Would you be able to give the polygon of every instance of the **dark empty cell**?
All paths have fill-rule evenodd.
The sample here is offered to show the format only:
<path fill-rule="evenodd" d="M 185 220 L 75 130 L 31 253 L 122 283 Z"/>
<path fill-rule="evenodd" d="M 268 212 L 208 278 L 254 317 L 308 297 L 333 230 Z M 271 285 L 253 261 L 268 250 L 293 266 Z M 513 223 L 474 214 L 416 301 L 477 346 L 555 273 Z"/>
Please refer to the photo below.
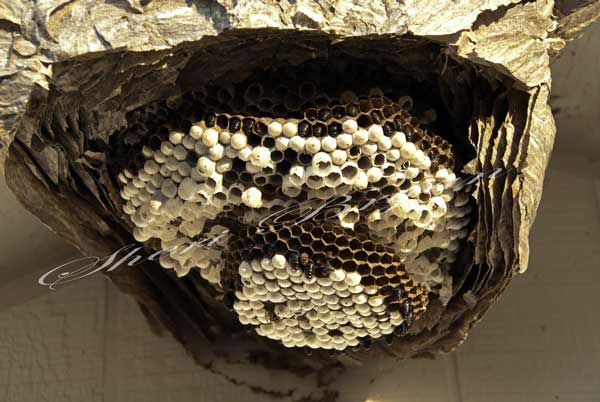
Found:
<path fill-rule="evenodd" d="M 372 275 L 377 276 L 375 277 L 383 276 L 385 273 L 385 269 L 381 265 L 377 265 L 377 266 L 372 267 Z"/>
<path fill-rule="evenodd" d="M 284 153 L 278 150 L 274 150 L 272 151 L 271 152 L 271 159 L 274 163 L 278 163 L 282 161 L 284 158 Z M 264 137 L 267 138 L 271 138 L 269 137 Z"/>
<path fill-rule="evenodd" d="M 316 123 L 312 128 L 312 132 L 315 137 L 322 137 L 326 134 L 327 130 L 325 125 L 321 123 Z"/>
<path fill-rule="evenodd" d="M 264 237 L 267 244 L 273 244 L 278 240 L 277 235 L 276 233 L 272 232 L 268 232 L 266 233 L 265 233 Z"/>
<path fill-rule="evenodd" d="M 311 232 L 313 230 L 314 226 L 315 225 L 311 222 L 303 222 L 301 226 L 307 232 Z"/>
<path fill-rule="evenodd" d="M 302 137 L 310 137 L 312 134 L 312 128 L 311 124 L 307 121 L 306 120 L 302 120 L 298 125 L 298 134 Z"/>
<path fill-rule="evenodd" d="M 361 128 L 366 128 L 370 127 L 373 123 L 372 119 L 371 118 L 368 114 L 362 114 L 358 117 L 357 122 L 358 126 L 363 127 Z"/>
<path fill-rule="evenodd" d="M 267 126 L 263 123 L 258 121 L 253 125 L 253 131 L 256 135 L 263 136 L 267 134 L 268 132 Z"/>
<path fill-rule="evenodd" d="M 232 162 L 232 170 L 239 172 L 241 172 L 245 171 L 246 162 L 245 162 L 238 158 L 234 158 Z"/>
<path fill-rule="evenodd" d="M 262 146 L 270 149 L 275 147 L 275 139 L 272 137 L 267 136 L 263 136 L 261 139 L 261 144 Z"/>
<path fill-rule="evenodd" d="M 371 111 L 372 107 L 371 102 L 368 100 L 360 100 L 359 103 L 359 108 L 360 112 L 365 113 L 367 113 Z"/>
<path fill-rule="evenodd" d="M 284 157 L 285 161 L 287 161 L 291 163 L 295 163 L 297 159 L 298 155 L 298 153 L 292 149 L 289 148 L 284 151 Z"/>
<path fill-rule="evenodd" d="M 276 194 L 277 188 L 277 187 L 271 184 L 266 184 L 261 188 L 262 194 L 268 196 L 272 196 Z"/>
<path fill-rule="evenodd" d="M 388 278 L 385 276 L 381 276 L 376 279 L 375 282 L 376 285 L 381 287 L 389 284 L 389 278 Z"/>
<path fill-rule="evenodd" d="M 308 108 L 310 109 L 306 109 L 305 114 L 305 119 L 309 121 L 309 122 L 313 122 L 317 120 L 318 118 L 318 113 L 317 109 L 313 108 Z"/>
<path fill-rule="evenodd" d="M 247 136 L 252 134 L 253 130 L 254 120 L 249 118 L 245 118 L 242 122 L 242 130 Z"/>
<path fill-rule="evenodd" d="M 371 120 L 376 124 L 381 124 L 383 121 L 383 117 L 380 111 L 376 110 L 377 111 L 372 111 L 370 114 Z"/>
<path fill-rule="evenodd" d="M 373 264 L 375 263 L 379 263 L 380 261 L 380 256 L 378 253 L 374 252 L 370 254 L 369 253 L 368 259 L 367 259 L 369 263 Z"/>
<path fill-rule="evenodd" d="M 355 261 L 351 260 L 346 260 L 342 265 L 342 269 L 347 272 L 355 272 L 357 269 L 357 265 Z"/>
<path fill-rule="evenodd" d="M 263 258 L 265 256 L 260 248 L 253 248 L 251 251 L 250 255 L 252 260 L 256 259 L 259 260 Z"/>
<path fill-rule="evenodd" d="M 292 225 L 290 228 L 292 236 L 295 237 L 300 237 L 304 232 L 301 226 L 296 225 Z"/>
<path fill-rule="evenodd" d="M 277 240 L 274 244 L 274 246 L 273 247 L 275 252 L 279 254 L 283 254 L 287 252 L 289 250 L 287 244 L 284 242 L 280 240 Z"/>
<path fill-rule="evenodd" d="M 325 122 L 331 119 L 332 117 L 331 110 L 330 112 L 329 108 L 325 107 L 318 110 L 317 115 L 318 120 L 324 122 Z"/>
<path fill-rule="evenodd" d="M 302 166 L 308 166 L 310 165 L 312 160 L 312 156 L 310 154 L 304 153 L 299 153 L 297 157 L 297 162 Z"/>
<path fill-rule="evenodd" d="M 242 172 L 239 176 L 239 178 L 240 182 L 244 184 L 248 184 L 252 183 L 252 176 L 250 173 L 246 172 Z"/>
<path fill-rule="evenodd" d="M 330 264 L 333 269 L 339 269 L 342 267 L 343 263 L 343 261 L 338 258 L 334 258 L 330 260 Z"/>
<path fill-rule="evenodd" d="M 331 245 L 327 245 L 324 249 L 324 253 L 327 255 L 335 255 L 335 254 L 337 251 L 337 246 L 333 245 L 335 244 L 329 244 Z"/>
<path fill-rule="evenodd" d="M 400 189 L 403 190 L 407 190 L 411 187 L 412 183 L 410 180 L 406 180 L 400 185 Z"/>
<path fill-rule="evenodd" d="M 317 239 L 321 239 L 324 234 L 324 232 L 322 228 L 317 226 L 317 227 L 314 228 L 312 232 L 313 237 Z"/>
<path fill-rule="evenodd" d="M 275 251 L 273 247 L 271 245 L 265 244 L 264 246 L 263 244 L 262 251 L 263 253 L 266 258 L 271 258 L 275 255 Z"/>
<path fill-rule="evenodd" d="M 321 242 L 314 242 L 311 247 L 314 252 L 323 252 L 325 249 L 325 245 Z"/>
<path fill-rule="evenodd" d="M 338 237 L 335 242 L 335 243 L 338 247 L 342 247 L 347 246 L 349 241 L 348 240 L 346 237 Z"/>
<path fill-rule="evenodd" d="M 357 116 L 359 114 L 360 110 L 358 106 L 354 104 L 351 104 L 346 106 L 346 115 L 353 117 Z"/>
<path fill-rule="evenodd" d="M 328 244 L 332 244 L 334 243 L 336 238 L 334 234 L 330 232 L 326 232 L 325 234 L 324 232 L 322 239 L 323 243 Z"/>
<path fill-rule="evenodd" d="M 267 111 L 272 109 L 274 105 L 274 103 L 272 99 L 267 97 L 260 98 L 258 105 L 262 110 L 267 110 Z"/>
<path fill-rule="evenodd" d="M 226 129 L 228 126 L 228 120 L 227 116 L 223 115 L 219 115 L 216 120 L 216 125 L 222 129 Z"/>
<path fill-rule="evenodd" d="M 335 122 L 328 125 L 328 135 L 335 137 L 341 133 L 342 131 L 342 127 L 340 123 Z"/>
<path fill-rule="evenodd" d="M 331 111 L 332 117 L 335 119 L 340 119 L 345 116 L 345 107 L 340 105 L 333 107 Z"/>
<path fill-rule="evenodd" d="M 375 279 L 374 277 L 369 275 L 370 276 L 364 276 L 361 280 L 361 284 L 364 286 L 373 286 L 375 283 Z"/>
<path fill-rule="evenodd" d="M 360 250 L 354 253 L 354 259 L 358 261 L 367 261 L 368 255 L 364 250 Z"/>
<path fill-rule="evenodd" d="M 396 187 L 393 185 L 385 185 L 381 190 L 381 194 L 384 195 L 390 195 L 396 192 Z M 386 203 L 387 205 L 387 202 Z"/>
<path fill-rule="evenodd" d="M 392 254 L 386 253 L 385 253 L 381 255 L 381 263 L 384 264 L 390 264 L 394 261 L 393 260 Z"/>
<path fill-rule="evenodd" d="M 262 176 L 254 175 L 253 177 L 253 181 L 256 185 L 260 186 L 264 185 L 267 181 L 266 177 Z"/>
<path fill-rule="evenodd" d="M 271 176 L 269 182 L 275 186 L 279 186 L 278 189 L 279 190 L 281 189 L 280 185 L 282 184 L 282 179 L 281 175 L 277 174 Z"/>
<path fill-rule="evenodd" d="M 376 200 L 380 197 L 381 193 L 381 190 L 377 188 L 376 188 L 366 191 L 365 195 L 365 199 L 369 200 Z"/>
<path fill-rule="evenodd" d="M 288 174 L 292 165 L 290 162 L 284 159 L 277 165 L 277 170 L 280 175 L 284 176 Z"/>
<path fill-rule="evenodd" d="M 287 243 L 289 248 L 293 250 L 296 250 L 300 248 L 301 246 L 301 244 L 299 240 L 295 238 L 291 238 Z"/>
<path fill-rule="evenodd" d="M 212 127 L 214 126 L 216 121 L 216 117 L 214 113 L 212 112 L 206 112 L 203 119 L 204 120 L 206 127 Z"/>
<path fill-rule="evenodd" d="M 253 133 L 247 135 L 247 144 L 253 147 L 259 146 L 261 143 L 261 137 Z"/>
<path fill-rule="evenodd" d="M 307 233 L 303 233 L 299 238 L 301 244 L 305 246 L 306 246 L 310 245 L 313 241 L 312 237 Z"/>
<path fill-rule="evenodd" d="M 366 264 L 361 264 L 357 266 L 357 272 L 363 276 L 368 275 L 371 273 L 371 268 Z"/>
<path fill-rule="evenodd" d="M 343 249 L 341 249 L 338 254 L 339 256 L 339 258 L 341 258 L 345 260 L 349 260 L 349 259 L 353 258 L 353 253 L 351 249 L 345 248 Z"/>
<path fill-rule="evenodd" d="M 279 229 L 278 233 L 279 239 L 287 241 L 287 240 L 291 239 L 292 235 L 290 228 L 284 227 L 280 229 Z"/>
<path fill-rule="evenodd" d="M 362 244 L 360 240 L 356 239 L 351 239 L 349 243 L 349 247 L 353 249 L 353 250 L 362 249 Z"/>
<path fill-rule="evenodd" d="M 241 197 L 242 193 L 241 189 L 237 188 L 238 187 L 234 187 L 230 189 L 229 188 L 229 192 L 230 196 L 237 197 L 237 198 Z M 237 174 L 236 177 L 237 179 Z"/>

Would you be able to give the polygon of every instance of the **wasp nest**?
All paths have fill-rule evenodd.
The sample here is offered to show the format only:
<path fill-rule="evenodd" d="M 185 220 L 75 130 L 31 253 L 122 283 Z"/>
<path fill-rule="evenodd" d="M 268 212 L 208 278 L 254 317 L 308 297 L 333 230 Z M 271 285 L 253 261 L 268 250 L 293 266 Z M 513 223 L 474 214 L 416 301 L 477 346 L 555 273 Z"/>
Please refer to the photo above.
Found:
<path fill-rule="evenodd" d="M 378 87 L 354 92 L 347 90 L 330 96 L 311 81 L 268 89 L 255 82 L 241 88 L 222 88 L 195 95 L 201 115 L 185 124 L 163 124 L 149 135 L 129 164 L 119 175 L 125 212 L 135 226 L 133 233 L 138 242 L 160 239 L 160 264 L 182 276 L 195 268 L 217 290 L 242 323 L 253 326 L 258 334 L 281 341 L 285 346 L 342 350 L 387 335 L 404 335 L 427 308 L 429 297 L 437 297 L 446 305 L 453 291 L 450 270 L 462 240 L 467 236 L 470 208 L 468 189 L 456 183 L 454 146 L 425 128 L 410 114 L 412 98 L 404 96 L 392 102 Z M 140 114 L 156 113 L 151 108 Z"/>

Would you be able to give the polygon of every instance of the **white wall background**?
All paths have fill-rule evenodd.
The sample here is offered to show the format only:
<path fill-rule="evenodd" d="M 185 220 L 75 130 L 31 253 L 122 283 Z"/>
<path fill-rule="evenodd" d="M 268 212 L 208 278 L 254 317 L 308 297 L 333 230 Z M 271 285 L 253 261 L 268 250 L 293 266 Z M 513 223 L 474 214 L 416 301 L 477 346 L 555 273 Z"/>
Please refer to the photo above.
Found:
<path fill-rule="evenodd" d="M 438 360 L 378 361 L 364 367 L 350 369 L 327 389 L 338 391 L 340 402 L 546 402 L 551 401 L 600 402 L 600 328 L 598 310 L 600 306 L 600 117 L 600 23 L 596 23 L 583 39 L 571 46 L 554 67 L 554 100 L 559 130 L 557 145 L 547 176 L 542 202 L 532 234 L 530 266 L 526 274 L 517 277 L 499 302 L 458 351 Z M 301 398 L 311 396 L 317 401 L 323 390 L 314 389 L 314 378 L 299 379 L 288 375 L 231 365 L 217 365 L 213 370 L 232 373 L 244 380 L 244 384 L 233 385 L 220 376 L 197 366 L 170 336 L 160 338 L 151 333 L 133 301 L 119 292 L 107 279 L 98 275 L 53 292 L 36 285 L 37 277 L 48 269 L 72 258 L 76 253 L 20 208 L 4 186 L 0 188 L 0 401 L 108 401 L 112 402 L 195 401 L 311 401 Z M 253 385 L 282 394 L 278 396 L 252 392 Z"/>

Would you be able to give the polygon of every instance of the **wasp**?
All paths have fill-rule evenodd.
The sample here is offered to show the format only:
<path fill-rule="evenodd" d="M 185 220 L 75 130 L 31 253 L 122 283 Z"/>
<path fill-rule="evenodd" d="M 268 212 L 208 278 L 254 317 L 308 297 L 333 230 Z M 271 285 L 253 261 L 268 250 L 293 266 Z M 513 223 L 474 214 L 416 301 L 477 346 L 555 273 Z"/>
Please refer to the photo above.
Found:
<path fill-rule="evenodd" d="M 314 275 L 315 269 L 315 264 L 311 260 L 309 254 L 305 252 L 299 253 L 291 252 L 288 257 L 290 262 L 290 266 L 291 266 L 293 270 L 297 270 L 302 269 L 302 271 L 308 279 L 312 279 Z"/>
<path fill-rule="evenodd" d="M 310 280 L 314 276 L 315 266 L 312 262 L 308 262 L 303 268 L 303 273 L 305 274 L 306 278 Z"/>
<path fill-rule="evenodd" d="M 269 322 L 275 322 L 281 319 L 280 318 L 276 313 L 275 310 L 275 305 L 270 303 L 265 305 L 265 308 Z"/>
<path fill-rule="evenodd" d="M 291 252 L 288 257 L 290 264 L 290 265 L 294 271 L 298 270 L 301 268 L 300 263 L 300 259 L 298 254 L 294 252 Z"/>
<path fill-rule="evenodd" d="M 412 305 L 411 305 L 409 300 L 405 300 L 401 305 L 401 307 L 400 311 L 405 323 L 407 324 L 408 328 L 409 330 L 410 328 L 414 322 L 414 313 Z"/>
<path fill-rule="evenodd" d="M 393 294 L 394 297 L 399 300 L 402 300 L 406 295 L 404 291 L 401 287 L 398 287 L 394 289 Z"/>

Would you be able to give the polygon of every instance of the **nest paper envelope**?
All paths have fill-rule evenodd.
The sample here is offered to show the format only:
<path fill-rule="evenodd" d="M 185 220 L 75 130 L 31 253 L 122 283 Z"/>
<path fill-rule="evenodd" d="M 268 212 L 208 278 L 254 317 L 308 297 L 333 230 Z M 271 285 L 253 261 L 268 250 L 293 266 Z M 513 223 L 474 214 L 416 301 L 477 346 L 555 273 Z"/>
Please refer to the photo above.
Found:
<path fill-rule="evenodd" d="M 548 103 L 551 59 L 600 13 L 598 2 L 575 7 L 547 1 L 527 2 L 489 2 L 474 7 L 469 1 L 432 5 L 427 2 L 414 2 L 402 5 L 370 2 L 362 6 L 339 2 L 324 3 L 300 2 L 214 2 L 189 6 L 183 2 L 140 3 L 132 1 L 119 4 L 49 3 L 35 7 L 1 3 L 3 25 L 0 31 L 1 48 L 6 60 L 2 73 L 0 128 L 0 155 L 6 181 L 21 203 L 61 235 L 89 255 L 108 255 L 132 240 L 132 228 L 124 218 L 118 186 L 111 172 L 110 139 L 128 126 L 128 113 L 147 105 L 211 85 L 242 82 L 263 70 L 274 70 L 318 60 L 338 60 L 380 67 L 393 81 L 417 83 L 447 118 L 445 130 L 468 156 L 461 171 L 472 174 L 500 169 L 507 173 L 493 178 L 482 176 L 474 190 L 473 225 L 456 266 L 454 296 L 447 305 L 432 303 L 405 338 L 374 349 L 345 351 L 343 359 L 361 360 L 377 353 L 390 353 L 400 358 L 434 355 L 455 348 L 517 273 L 527 269 L 528 235 L 542 191 L 543 177 L 554 139 L 554 124 Z M 221 333 L 231 333 L 237 324 L 221 303 L 215 300 L 198 278 L 188 278 L 194 288 L 150 262 L 143 269 L 114 271 L 109 276 L 125 291 L 133 294 L 150 318 L 168 328 L 199 360 L 207 342 L 217 350 Z M 266 355 L 286 356 L 282 363 L 299 366 L 309 359 L 276 344 L 243 335 L 258 343 Z M 328 362 L 341 358 L 318 353 L 308 360 Z"/>

